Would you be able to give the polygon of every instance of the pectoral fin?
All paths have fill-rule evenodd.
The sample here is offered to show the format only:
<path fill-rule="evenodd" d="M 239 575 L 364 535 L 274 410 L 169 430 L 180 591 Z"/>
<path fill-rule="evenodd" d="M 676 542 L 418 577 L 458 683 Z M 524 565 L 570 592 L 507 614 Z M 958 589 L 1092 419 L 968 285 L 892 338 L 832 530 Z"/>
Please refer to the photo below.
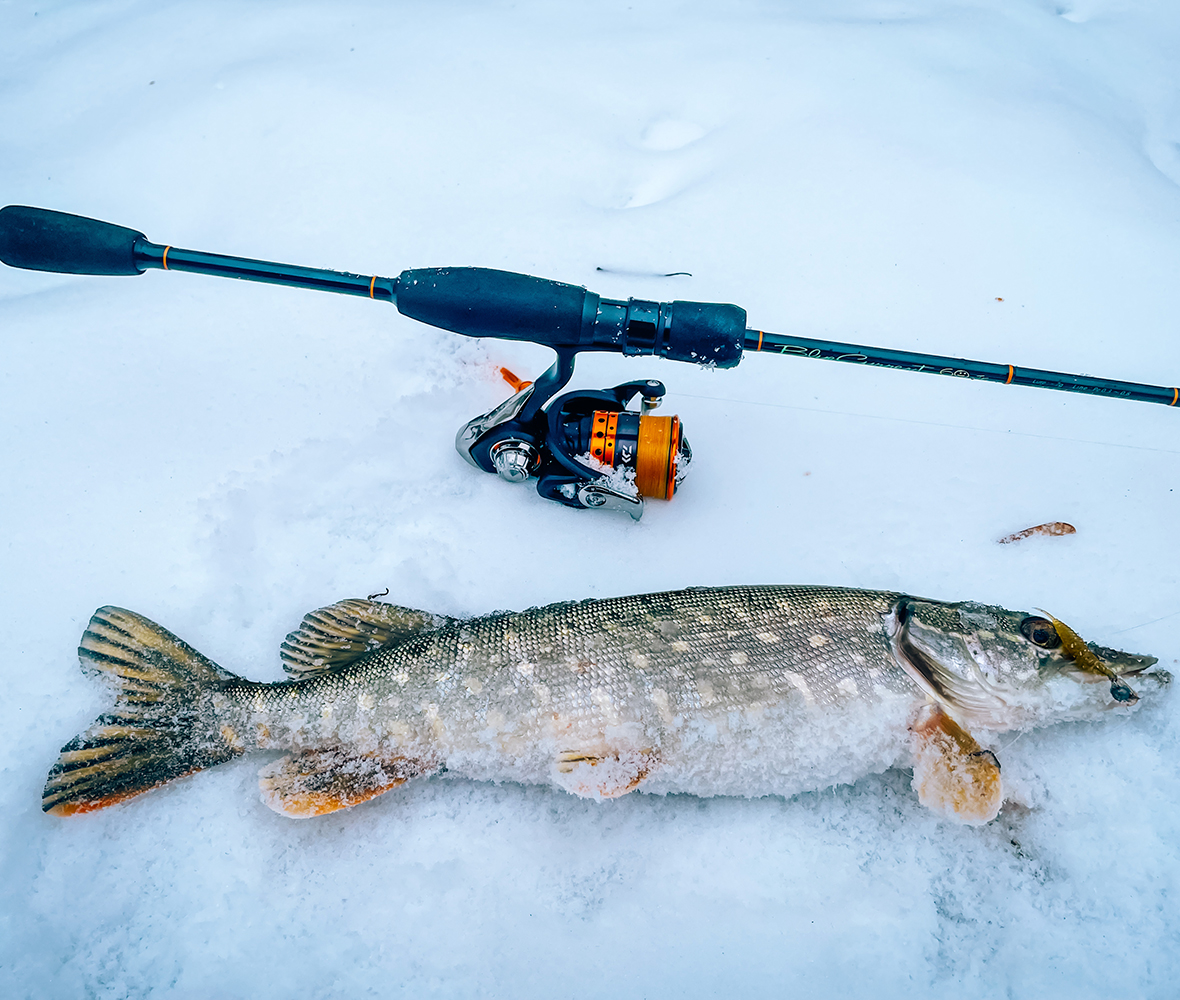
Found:
<path fill-rule="evenodd" d="M 995 818 L 1004 799 L 999 764 L 993 753 L 980 747 L 978 742 L 935 704 L 927 704 L 911 728 L 914 739 L 914 767 L 913 786 L 922 804 L 944 817 L 972 825 L 981 825 Z"/>
<path fill-rule="evenodd" d="M 262 801 L 274 811 L 291 818 L 310 818 L 353 806 L 382 794 L 412 778 L 438 770 L 438 764 L 390 754 L 359 754 L 338 748 L 311 750 L 275 761 L 258 772 Z"/>
<path fill-rule="evenodd" d="M 560 753 L 555 762 L 556 782 L 567 791 L 580 797 L 591 798 L 615 798 L 634 790 L 648 775 L 657 761 L 654 750 L 621 750 L 599 749 L 592 752 L 571 750 Z"/>

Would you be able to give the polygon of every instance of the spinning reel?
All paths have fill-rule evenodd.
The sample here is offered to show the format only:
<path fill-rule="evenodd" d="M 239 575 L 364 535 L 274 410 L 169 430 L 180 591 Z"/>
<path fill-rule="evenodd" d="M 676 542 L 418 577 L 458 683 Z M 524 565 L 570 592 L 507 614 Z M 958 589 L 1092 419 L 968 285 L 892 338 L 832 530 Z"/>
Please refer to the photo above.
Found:
<path fill-rule="evenodd" d="M 561 351 L 557 362 L 536 383 L 522 382 L 505 369 L 500 372 L 517 391 L 506 401 L 464 425 L 456 436 L 456 449 L 471 465 L 514 483 L 523 483 L 536 476 L 539 496 L 573 507 L 624 511 L 637 520 L 642 516 L 645 497 L 670 500 L 686 474 L 692 453 L 677 416 L 651 416 L 667 390 L 662 382 L 651 380 L 627 382 L 609 389 L 573 391 L 553 398 L 572 374 L 572 355 L 565 360 Z M 640 396 L 639 410 L 627 409 L 634 397 Z"/>

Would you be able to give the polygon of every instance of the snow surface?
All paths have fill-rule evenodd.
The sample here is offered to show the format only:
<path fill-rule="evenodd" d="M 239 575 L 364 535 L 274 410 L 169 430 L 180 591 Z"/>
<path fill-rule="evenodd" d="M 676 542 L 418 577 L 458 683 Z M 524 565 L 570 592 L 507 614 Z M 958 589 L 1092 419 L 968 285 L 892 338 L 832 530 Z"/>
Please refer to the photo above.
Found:
<path fill-rule="evenodd" d="M 786 800 L 634 796 L 599 804 L 537 788 L 431 778 L 348 812 L 299 824 L 272 814 L 257 798 L 258 757 L 232 763 L 107 811 L 63 822 L 40 813 L 40 787 L 58 749 L 104 707 L 101 691 L 78 672 L 74 648 L 93 608 L 112 602 L 151 616 L 233 671 L 277 679 L 277 644 L 310 608 L 390 587 L 389 600 L 450 615 L 689 585 L 820 582 L 1049 609 L 1092 640 L 1178 660 L 1177 413 L 1155 406 L 778 357 L 749 357 L 733 372 L 603 356 L 580 361 L 576 386 L 661 377 L 694 445 L 693 474 L 672 504 L 653 503 L 643 520 L 566 510 L 469 468 L 452 450 L 455 428 L 509 394 L 495 368 L 534 376 L 548 360 L 541 348 L 450 336 L 364 301 L 175 273 L 116 279 L 0 271 L 4 655 L 0 989 L 6 997 L 668 996 L 1174 997 L 1180 969 L 1180 729 L 1174 696 L 1110 724 L 1067 725 L 1025 736 L 1000 751 L 1006 781 L 1031 803 L 978 830 L 950 825 L 922 810 L 901 771 Z M 382 274 L 447 263 L 500 267 L 585 284 L 606 295 L 736 301 L 761 328 L 1172 385 L 1180 379 L 1180 8 L 1166 0 L 484 3 L 120 2 L 0 3 L 0 199 L 104 218 L 180 246 Z M 1049 519 L 1073 522 L 1078 534 L 998 546 L 1000 536 Z"/>

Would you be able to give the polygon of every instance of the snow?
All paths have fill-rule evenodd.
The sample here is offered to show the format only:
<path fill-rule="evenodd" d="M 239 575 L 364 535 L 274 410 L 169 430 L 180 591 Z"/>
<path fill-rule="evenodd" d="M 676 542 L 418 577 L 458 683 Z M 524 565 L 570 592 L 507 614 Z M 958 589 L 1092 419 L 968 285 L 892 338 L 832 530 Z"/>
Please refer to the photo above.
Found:
<path fill-rule="evenodd" d="M 59 747 L 99 713 L 103 694 L 78 671 L 74 649 L 92 609 L 109 602 L 149 615 L 228 668 L 261 680 L 279 677 L 277 645 L 308 609 L 390 588 L 388 600 L 449 615 L 691 585 L 822 582 L 1050 610 L 1091 640 L 1177 662 L 1177 414 L 1159 406 L 767 356 L 725 372 L 607 355 L 580 360 L 575 387 L 659 377 L 693 444 L 693 473 L 671 504 L 650 503 L 643 519 L 568 510 L 471 469 L 452 449 L 455 429 L 509 394 L 498 366 L 532 378 L 549 362 L 544 349 L 432 331 L 368 301 L 173 273 L 120 279 L 0 271 L 5 635 L 0 846 L 0 988 L 6 996 L 845 996 L 1171 996 L 1180 967 L 1180 732 L 1173 695 L 1107 724 L 1069 724 L 1023 736 L 999 752 L 1005 782 L 1026 804 L 979 828 L 955 827 L 921 808 L 903 771 L 784 800 L 632 795 L 601 804 L 537 788 L 431 778 L 344 813 L 298 824 L 273 814 L 257 798 L 258 757 L 225 765 L 113 809 L 63 822 L 40 813 L 40 787 Z M 607 296 L 737 302 L 762 329 L 1170 385 L 1180 381 L 1180 103 L 1175 90 L 1180 14 L 1172 3 L 1123 0 L 543 3 L 163 3 L 99 1 L 0 4 L 0 174 L 3 199 L 103 218 L 178 246 L 388 275 L 407 267 L 476 264 L 582 283 Z M 996 538 L 1050 519 L 1075 524 L 1078 534 L 998 546 Z"/>

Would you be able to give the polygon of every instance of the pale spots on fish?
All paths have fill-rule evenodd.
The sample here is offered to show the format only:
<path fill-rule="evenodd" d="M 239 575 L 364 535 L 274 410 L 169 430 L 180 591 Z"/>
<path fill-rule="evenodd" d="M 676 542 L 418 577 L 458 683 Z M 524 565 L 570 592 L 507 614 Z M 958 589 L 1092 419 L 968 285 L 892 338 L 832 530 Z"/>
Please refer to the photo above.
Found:
<path fill-rule="evenodd" d="M 599 710 L 608 724 L 616 724 L 618 720 L 618 709 L 609 691 L 601 687 L 595 687 L 590 693 L 592 702 Z"/>
<path fill-rule="evenodd" d="M 716 700 L 716 696 L 714 686 L 708 680 L 698 679 L 696 685 L 697 691 L 701 704 L 707 707 L 713 704 Z"/>
<path fill-rule="evenodd" d="M 654 688 L 649 695 L 650 700 L 657 710 L 663 723 L 670 726 L 674 723 L 674 717 L 667 692 L 662 688 Z"/>
<path fill-rule="evenodd" d="M 311 614 L 295 638 L 301 660 L 286 659 L 295 680 L 260 685 L 191 659 L 200 655 L 147 622 L 144 642 L 159 634 L 159 656 L 182 660 L 204 700 L 165 704 L 177 719 L 199 717 L 208 730 L 163 741 L 170 753 L 210 752 L 187 770 L 260 748 L 316 753 L 314 760 L 376 775 L 385 761 L 410 761 L 397 774 L 426 774 L 439 767 L 475 780 L 552 782 L 557 753 L 577 753 L 597 795 L 625 793 L 637 779 L 654 792 L 729 795 L 787 794 L 847 782 L 909 761 L 909 724 L 929 693 L 967 725 L 978 725 L 981 704 L 998 729 L 1036 726 L 1044 705 L 1071 705 L 1039 698 L 1038 656 L 1063 656 L 1035 651 L 1014 663 L 1030 647 L 1019 628 L 1024 614 L 970 603 L 948 604 L 886 593 L 807 587 L 733 587 L 573 602 L 455 622 L 377 602 L 347 601 Z M 46 789 L 46 810 L 99 808 L 77 793 L 83 769 L 71 755 L 91 751 L 86 743 L 66 750 Z M 174 695 L 158 687 L 140 692 L 168 661 L 157 658 L 133 668 L 124 687 L 147 706 Z M 982 676 L 1007 698 L 1013 678 L 1031 690 L 1019 717 L 983 686 Z M 1098 699 L 1058 671 L 1056 679 L 1105 712 L 1112 698 Z M 607 771 L 638 753 L 645 765 L 605 782 Z M 102 653 L 102 614 L 84 639 Z M 117 727 L 96 724 L 94 740 L 111 741 Z M 99 741 L 94 749 L 123 764 L 134 748 L 116 757 Z M 911 657 L 899 644 L 911 637 L 923 643 Z M 1129 675 L 1144 666 L 1109 657 Z M 1069 677 L 1086 659 L 1081 641 Z M 122 797 L 146 788 L 118 785 Z M 111 621 L 129 613 L 106 608 Z M 342 795 L 337 809 L 360 799 Z M 385 643 L 369 653 L 378 632 Z"/>
<path fill-rule="evenodd" d="M 440 738 L 444 735 L 446 727 L 445 723 L 440 713 L 438 704 L 432 703 L 428 703 L 422 707 L 422 713 L 426 722 L 435 738 Z"/>
<path fill-rule="evenodd" d="M 788 671 L 783 675 L 789 684 L 802 695 L 807 706 L 813 706 L 817 703 L 815 697 L 810 687 L 806 681 L 799 673 Z"/>

